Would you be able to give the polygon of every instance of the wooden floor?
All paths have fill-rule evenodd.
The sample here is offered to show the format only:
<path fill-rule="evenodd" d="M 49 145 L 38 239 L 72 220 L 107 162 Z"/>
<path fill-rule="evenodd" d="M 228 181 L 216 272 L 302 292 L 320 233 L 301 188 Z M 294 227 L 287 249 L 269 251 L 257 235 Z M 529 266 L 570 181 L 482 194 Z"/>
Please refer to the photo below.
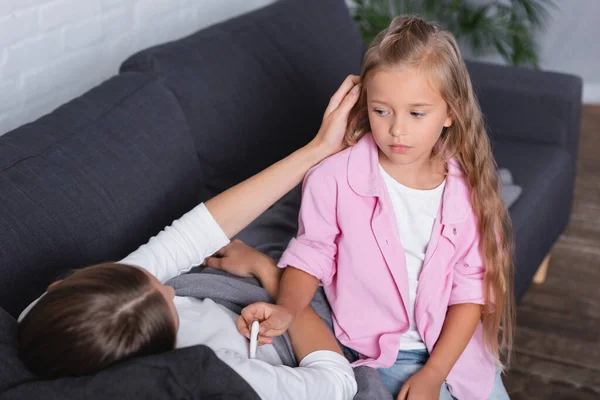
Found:
<path fill-rule="evenodd" d="M 573 213 L 570 224 L 552 250 L 546 283 L 539 285 L 532 285 L 518 306 L 517 328 L 515 343 L 515 361 L 510 371 L 503 379 L 512 400 L 552 399 L 587 400 L 600 399 L 600 106 L 586 106 L 583 111 Z"/>

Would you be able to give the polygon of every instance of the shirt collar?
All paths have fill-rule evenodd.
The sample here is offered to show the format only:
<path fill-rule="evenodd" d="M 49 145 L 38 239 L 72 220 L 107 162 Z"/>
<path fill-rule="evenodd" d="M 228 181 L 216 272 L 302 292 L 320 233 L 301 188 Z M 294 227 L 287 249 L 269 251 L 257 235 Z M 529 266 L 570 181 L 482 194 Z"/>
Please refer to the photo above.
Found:
<path fill-rule="evenodd" d="M 366 134 L 361 140 L 350 149 L 347 170 L 348 182 L 353 191 L 364 197 L 378 197 L 385 193 L 385 184 L 379 170 L 378 148 L 371 134 Z M 448 161 L 448 174 L 442 199 L 441 214 L 441 223 L 446 225 L 463 222 L 469 216 L 470 204 L 470 191 L 461 168 L 457 161 L 453 158 Z"/>

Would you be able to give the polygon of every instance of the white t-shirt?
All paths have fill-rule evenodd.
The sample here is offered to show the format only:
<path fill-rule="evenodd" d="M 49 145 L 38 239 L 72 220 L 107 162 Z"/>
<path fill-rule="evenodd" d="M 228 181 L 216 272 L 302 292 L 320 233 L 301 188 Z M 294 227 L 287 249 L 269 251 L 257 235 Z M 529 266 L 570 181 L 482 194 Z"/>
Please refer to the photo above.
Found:
<path fill-rule="evenodd" d="M 400 345 L 400 350 L 426 349 L 426 347 L 417 329 L 414 314 L 414 306 L 418 285 L 418 280 L 423 264 L 427 247 L 430 240 L 433 227 L 440 206 L 445 185 L 445 180 L 436 188 L 429 190 L 418 190 L 403 185 L 394 179 L 380 166 L 380 170 L 387 188 L 395 214 L 399 235 L 406 257 L 410 303 L 408 308 L 410 325 L 409 329 L 401 336 Z"/>
<path fill-rule="evenodd" d="M 209 299 L 199 300 L 194 298 L 177 296 L 174 301 L 180 320 L 176 347 L 181 348 L 201 344 L 209 346 L 222 361 L 227 364 L 249 383 L 262 399 L 310 400 L 315 399 L 351 400 L 357 392 L 357 385 L 353 371 L 348 361 L 340 354 L 330 351 L 316 351 L 304 357 L 297 368 L 285 367 L 272 345 L 259 346 L 256 359 L 249 359 L 249 341 L 239 333 L 235 324 L 238 315 Z M 164 282 L 201 264 L 204 259 L 229 243 L 229 239 L 218 225 L 204 204 L 200 204 L 125 258 L 120 263 L 142 267 Z M 37 301 L 21 312 L 19 322 Z"/>

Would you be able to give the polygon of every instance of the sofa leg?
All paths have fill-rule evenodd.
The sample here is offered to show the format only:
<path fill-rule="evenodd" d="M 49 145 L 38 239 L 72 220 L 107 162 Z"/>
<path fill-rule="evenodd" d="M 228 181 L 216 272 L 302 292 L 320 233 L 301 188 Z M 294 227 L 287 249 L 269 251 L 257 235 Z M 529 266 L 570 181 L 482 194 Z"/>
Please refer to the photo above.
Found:
<path fill-rule="evenodd" d="M 533 278 L 533 282 L 536 284 L 542 284 L 545 282 L 548 269 L 548 267 L 550 259 L 550 254 L 548 254 L 544 259 L 540 265 L 536 273 Z"/>

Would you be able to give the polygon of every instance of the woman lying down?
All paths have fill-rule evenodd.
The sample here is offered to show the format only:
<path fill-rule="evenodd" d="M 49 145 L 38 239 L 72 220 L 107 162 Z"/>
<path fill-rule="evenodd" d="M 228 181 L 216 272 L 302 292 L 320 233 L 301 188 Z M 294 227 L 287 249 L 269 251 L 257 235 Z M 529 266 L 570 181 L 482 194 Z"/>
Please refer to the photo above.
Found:
<path fill-rule="evenodd" d="M 84 375 L 97 372 L 125 358 L 154 354 L 182 347 L 204 344 L 211 348 L 219 358 L 246 380 L 262 399 L 352 399 L 358 390 L 351 366 L 342 353 L 333 335 L 315 312 L 308 306 L 288 332 L 299 367 L 286 367 L 269 339 L 260 346 L 255 359 L 249 359 L 248 340 L 239 333 L 236 325 L 239 315 L 209 299 L 176 296 L 173 288 L 162 283 L 202 263 L 218 250 L 226 246 L 220 253 L 226 257 L 238 257 L 246 262 L 221 263 L 237 267 L 227 271 L 240 276 L 255 276 L 270 295 L 276 299 L 279 282 L 279 270 L 272 260 L 238 242 L 229 244 L 229 239 L 300 182 L 309 168 L 340 149 L 348 112 L 356 100 L 356 93 L 351 91 L 356 77 L 349 77 L 334 96 L 325 114 L 323 126 L 313 141 L 303 148 L 251 178 L 196 207 L 120 262 L 102 264 L 78 270 L 64 280 L 52 283 L 45 294 L 25 309 L 19 318 L 19 340 L 20 354 L 27 366 L 41 378 Z"/>

